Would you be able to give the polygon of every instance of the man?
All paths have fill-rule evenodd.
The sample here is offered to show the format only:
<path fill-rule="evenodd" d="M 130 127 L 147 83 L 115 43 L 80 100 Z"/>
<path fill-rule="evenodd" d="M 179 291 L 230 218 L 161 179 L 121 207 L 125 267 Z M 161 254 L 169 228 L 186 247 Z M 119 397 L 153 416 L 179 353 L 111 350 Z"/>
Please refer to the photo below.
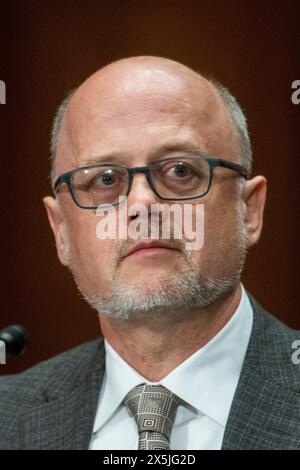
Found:
<path fill-rule="evenodd" d="M 154 57 L 135 57 L 115 62 L 96 72 L 62 103 L 54 124 L 52 143 L 54 197 L 45 197 L 44 202 L 53 232 L 60 261 L 70 269 L 81 293 L 97 311 L 103 340 L 88 343 L 45 362 L 15 377 L 3 377 L 0 382 L 0 440 L 2 448 L 17 449 L 300 449 L 299 366 L 292 362 L 292 345 L 298 334 L 264 311 L 239 281 L 247 250 L 258 241 L 261 234 L 267 182 L 263 176 L 250 177 L 251 151 L 245 118 L 237 102 L 224 87 L 171 60 Z M 192 222 L 197 222 L 197 207 L 204 207 L 202 223 L 204 239 L 200 248 L 194 250 L 187 238 L 174 236 L 179 221 L 174 216 L 170 238 L 164 238 L 163 216 L 154 207 L 157 202 L 169 207 L 175 202 L 180 209 L 190 204 Z M 104 237 L 99 234 L 99 222 L 104 221 L 104 213 L 97 210 L 98 206 L 108 208 L 107 213 L 125 216 L 125 226 L 136 223 L 144 226 L 155 211 L 159 228 L 155 237 Z"/>

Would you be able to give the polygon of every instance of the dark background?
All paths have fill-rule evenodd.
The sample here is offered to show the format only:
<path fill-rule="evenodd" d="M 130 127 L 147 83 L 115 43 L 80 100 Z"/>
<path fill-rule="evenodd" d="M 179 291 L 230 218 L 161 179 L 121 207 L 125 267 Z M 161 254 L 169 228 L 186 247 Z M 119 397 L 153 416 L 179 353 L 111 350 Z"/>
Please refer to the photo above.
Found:
<path fill-rule="evenodd" d="M 37 1 L 1 1 L 0 6 L 0 79 L 7 83 L 7 104 L 0 107 L 1 191 L 1 299 L 0 328 L 13 323 L 21 323 L 31 331 L 31 343 L 25 355 L 1 367 L 0 373 L 15 372 L 98 335 L 98 325 L 95 313 L 79 297 L 70 274 L 57 260 L 53 239 L 41 198 L 50 193 L 48 151 L 50 126 L 56 107 L 68 90 L 77 85 L 98 68 L 121 57 L 144 54 L 167 56 L 218 79 L 235 94 L 247 113 L 255 157 L 254 174 L 263 174 L 268 178 L 269 188 L 263 235 L 260 243 L 250 251 L 243 277 L 243 283 L 264 307 L 292 327 L 300 328 L 299 301 L 299 191 L 299 143 L 300 105 L 296 106 L 291 103 L 291 82 L 300 78 L 300 12 L 296 2 L 201 1 L 183 0 Z"/>

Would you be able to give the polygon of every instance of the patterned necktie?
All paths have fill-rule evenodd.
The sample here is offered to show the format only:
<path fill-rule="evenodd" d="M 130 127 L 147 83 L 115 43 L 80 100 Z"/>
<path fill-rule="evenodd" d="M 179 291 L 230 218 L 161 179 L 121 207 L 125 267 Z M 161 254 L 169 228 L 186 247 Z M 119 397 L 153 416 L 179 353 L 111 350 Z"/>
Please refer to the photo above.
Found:
<path fill-rule="evenodd" d="M 125 397 L 124 402 L 134 417 L 138 426 L 139 440 L 138 449 L 149 450 L 161 449 L 166 450 L 170 449 L 170 437 L 176 414 L 177 408 L 183 401 L 170 391 L 161 385 L 149 385 L 144 384 L 134 387 Z"/>

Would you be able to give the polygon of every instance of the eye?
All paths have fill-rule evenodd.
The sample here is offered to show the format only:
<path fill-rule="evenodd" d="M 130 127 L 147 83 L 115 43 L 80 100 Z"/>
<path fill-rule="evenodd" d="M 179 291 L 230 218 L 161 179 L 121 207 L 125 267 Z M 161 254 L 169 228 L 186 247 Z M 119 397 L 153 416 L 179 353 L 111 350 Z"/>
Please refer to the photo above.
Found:
<path fill-rule="evenodd" d="M 171 173 L 172 173 L 176 176 L 181 177 L 189 176 L 193 171 L 189 166 L 183 163 L 178 163 L 178 164 L 170 169 L 172 170 Z"/>
<path fill-rule="evenodd" d="M 192 166 L 191 167 L 188 163 L 182 162 L 169 162 L 163 167 L 162 171 L 162 175 L 166 177 L 170 177 L 181 178 L 190 177 L 195 175 L 195 172 Z"/>
<path fill-rule="evenodd" d="M 115 185 L 124 181 L 124 176 L 120 174 L 117 170 L 111 169 L 106 169 L 102 171 L 97 173 L 88 183 L 88 188 L 92 188 L 91 187 L 95 188 L 106 187 Z"/>

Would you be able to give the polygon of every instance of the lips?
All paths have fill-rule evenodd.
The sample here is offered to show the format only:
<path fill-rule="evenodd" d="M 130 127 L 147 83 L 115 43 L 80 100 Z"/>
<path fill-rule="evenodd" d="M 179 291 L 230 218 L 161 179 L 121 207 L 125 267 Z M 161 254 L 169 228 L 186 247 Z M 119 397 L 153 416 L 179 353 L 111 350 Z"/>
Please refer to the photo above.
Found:
<path fill-rule="evenodd" d="M 144 242 L 140 243 L 134 246 L 126 253 L 124 257 L 127 257 L 138 251 L 143 250 L 147 250 L 151 251 L 151 249 L 157 249 L 162 248 L 164 249 L 175 250 L 175 248 L 166 243 L 165 243 L 158 241 L 147 242 L 149 243 Z"/>

